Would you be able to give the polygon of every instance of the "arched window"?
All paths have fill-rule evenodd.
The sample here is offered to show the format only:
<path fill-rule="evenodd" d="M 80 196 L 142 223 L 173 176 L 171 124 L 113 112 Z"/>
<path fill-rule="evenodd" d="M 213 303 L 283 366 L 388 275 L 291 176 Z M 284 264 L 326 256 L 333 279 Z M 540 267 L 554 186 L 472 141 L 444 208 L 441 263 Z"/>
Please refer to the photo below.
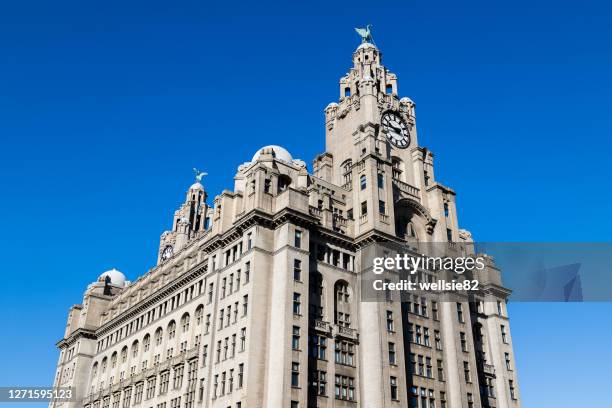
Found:
<path fill-rule="evenodd" d="M 155 336 L 155 342 L 156 346 L 158 346 L 162 344 L 163 338 L 163 329 L 160 327 L 156 329 Z"/>
<path fill-rule="evenodd" d="M 292 181 L 292 180 L 288 175 L 282 174 L 278 177 L 278 193 L 280 193 L 286 190 L 290 185 Z"/>
<path fill-rule="evenodd" d="M 95 362 L 92 369 L 92 379 L 96 377 L 98 372 L 98 362 Z"/>
<path fill-rule="evenodd" d="M 349 159 L 344 162 L 341 166 L 343 174 L 343 178 L 344 184 L 350 183 L 352 180 L 352 161 Z"/>
<path fill-rule="evenodd" d="M 366 175 L 361 175 L 360 178 L 360 189 L 363 190 L 367 187 L 367 182 Z"/>
<path fill-rule="evenodd" d="M 168 328 L 168 339 L 172 339 L 175 337 L 176 331 L 176 324 L 174 320 L 173 320 L 169 323 Z"/>
<path fill-rule="evenodd" d="M 137 340 L 135 340 L 132 344 L 132 348 L 131 346 L 132 351 L 132 355 L 134 358 L 137 357 L 139 349 L 139 344 Z"/>
<path fill-rule="evenodd" d="M 143 340 L 143 351 L 146 352 L 149 350 L 150 346 L 150 335 L 148 334 L 146 334 Z"/>
<path fill-rule="evenodd" d="M 351 308 L 350 299 L 351 293 L 350 288 L 347 282 L 343 280 L 338 280 L 334 286 L 334 292 L 335 296 L 334 300 L 335 322 L 338 326 L 347 327 L 351 327 Z"/>
<path fill-rule="evenodd" d="M 182 332 L 186 332 L 190 329 L 189 328 L 190 317 L 188 313 L 186 313 L 182 316 L 181 321 Z"/>
<path fill-rule="evenodd" d="M 114 352 L 111 357 L 111 367 L 113 370 L 116 366 L 117 362 L 117 352 Z"/>
<path fill-rule="evenodd" d="M 124 346 L 121 351 L 121 362 L 124 363 L 127 361 L 128 351 L 128 347 L 126 346 Z"/>
<path fill-rule="evenodd" d="M 104 357 L 101 364 L 101 373 L 104 373 L 106 369 L 107 365 L 107 359 L 108 358 Z"/>
<path fill-rule="evenodd" d="M 203 305 L 199 305 L 196 309 L 195 314 L 196 321 L 196 325 L 200 325 L 202 323 L 203 313 Z"/>
<path fill-rule="evenodd" d="M 348 285 L 345 281 L 340 281 L 335 284 L 336 301 L 348 303 L 349 301 L 349 292 Z"/>

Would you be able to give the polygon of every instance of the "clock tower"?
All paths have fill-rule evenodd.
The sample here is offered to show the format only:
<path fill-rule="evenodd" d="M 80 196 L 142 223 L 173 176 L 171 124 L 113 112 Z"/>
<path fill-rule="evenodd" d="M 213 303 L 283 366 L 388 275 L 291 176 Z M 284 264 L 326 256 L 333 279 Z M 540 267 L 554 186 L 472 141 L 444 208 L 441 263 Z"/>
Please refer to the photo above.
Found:
<path fill-rule="evenodd" d="M 382 63 L 382 54 L 369 37 L 354 52 L 352 57 L 353 67 L 339 80 L 339 100 L 328 105 L 325 110 L 326 134 L 326 152 L 315 159 L 314 168 L 316 175 L 352 192 L 349 198 L 352 216 L 355 221 L 355 235 L 359 236 L 375 229 L 391 235 L 430 234 L 429 240 L 447 241 L 443 233 L 433 238 L 435 219 L 427 209 L 429 202 L 426 191 L 433 179 L 433 155 L 425 148 L 419 147 L 416 128 L 415 105 L 408 97 L 399 98 L 397 76 L 389 71 Z M 417 211 L 423 216 L 415 221 L 416 226 L 410 225 L 411 213 Z M 414 209 L 396 214 L 398 207 L 410 207 Z"/>

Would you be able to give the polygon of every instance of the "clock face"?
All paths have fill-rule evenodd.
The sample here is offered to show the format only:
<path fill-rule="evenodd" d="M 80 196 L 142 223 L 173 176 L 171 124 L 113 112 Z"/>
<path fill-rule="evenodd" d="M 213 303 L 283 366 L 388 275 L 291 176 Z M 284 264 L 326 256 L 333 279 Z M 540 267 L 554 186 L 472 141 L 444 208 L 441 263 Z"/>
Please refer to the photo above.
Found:
<path fill-rule="evenodd" d="M 410 143 L 410 129 L 404 120 L 397 114 L 393 112 L 387 112 L 382 115 L 381 124 L 382 130 L 386 135 L 387 139 L 396 147 L 402 149 L 407 148 Z"/>
<path fill-rule="evenodd" d="M 164 261 L 165 261 L 172 257 L 173 253 L 173 247 L 170 245 L 169 245 L 165 247 L 162 253 L 161 260 Z"/>

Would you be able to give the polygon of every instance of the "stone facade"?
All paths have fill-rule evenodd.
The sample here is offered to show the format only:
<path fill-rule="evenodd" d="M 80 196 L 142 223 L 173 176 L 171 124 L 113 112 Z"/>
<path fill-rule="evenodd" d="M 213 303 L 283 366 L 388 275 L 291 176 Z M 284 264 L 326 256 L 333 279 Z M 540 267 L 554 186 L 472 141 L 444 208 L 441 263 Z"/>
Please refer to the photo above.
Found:
<path fill-rule="evenodd" d="M 340 81 L 340 98 L 325 109 L 326 151 L 314 159 L 312 175 L 304 163 L 279 146 L 264 147 L 238 168 L 233 191 L 223 191 L 209 208 L 205 188 L 198 181 L 189 188 L 184 204 L 175 213 L 172 229 L 161 235 L 157 266 L 133 282 L 126 282 L 120 271 L 108 271 L 87 288 L 82 303 L 71 307 L 64 337 L 58 344 L 60 355 L 54 386 L 74 386 L 77 394 L 76 402 L 51 402 L 51 407 L 123 408 L 262 407 L 398 407 L 439 408 L 482 407 L 519 408 L 520 402 L 506 306 L 509 291 L 501 285 L 500 273 L 490 259 L 480 277 L 484 290 L 478 298 L 447 301 L 426 295 L 407 302 L 360 302 L 359 274 L 362 251 L 378 242 L 391 242 L 413 247 L 423 243 L 442 243 L 450 252 L 459 243 L 471 242 L 470 233 L 459 228 L 455 207 L 455 191 L 435 181 L 432 151 L 418 145 L 414 102 L 397 96 L 398 79 L 381 64 L 381 52 L 371 43 L 362 43 L 353 54 L 353 67 Z"/>

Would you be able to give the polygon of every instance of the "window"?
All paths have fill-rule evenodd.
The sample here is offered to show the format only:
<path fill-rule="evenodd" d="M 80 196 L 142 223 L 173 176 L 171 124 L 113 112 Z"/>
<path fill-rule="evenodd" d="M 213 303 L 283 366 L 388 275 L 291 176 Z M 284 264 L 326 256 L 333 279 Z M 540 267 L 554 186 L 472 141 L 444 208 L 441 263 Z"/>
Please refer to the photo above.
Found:
<path fill-rule="evenodd" d="M 301 295 L 298 293 L 294 293 L 293 296 L 293 314 L 297 315 L 301 315 Z"/>
<path fill-rule="evenodd" d="M 310 356 L 317 359 L 321 360 L 325 360 L 326 356 L 327 338 L 323 336 L 319 335 L 312 335 L 310 338 Z"/>
<path fill-rule="evenodd" d="M 345 87 L 344 90 L 344 97 L 350 97 L 351 95 L 351 91 L 350 87 Z"/>
<path fill-rule="evenodd" d="M 443 360 L 437 360 L 437 366 L 438 380 L 440 381 L 444 381 L 444 373 Z"/>
<path fill-rule="evenodd" d="M 397 378 L 393 376 L 391 376 L 390 379 L 390 389 L 391 399 L 394 400 L 398 400 L 398 391 Z"/>
<path fill-rule="evenodd" d="M 379 201 L 379 213 L 381 214 L 385 214 L 386 212 L 386 205 L 384 201 L 380 200 Z"/>
<path fill-rule="evenodd" d="M 486 377 L 485 380 L 484 389 L 486 397 L 495 398 L 494 381 L 494 379 L 490 377 Z"/>
<path fill-rule="evenodd" d="M 397 363 L 396 360 L 396 351 L 395 344 L 389 341 L 388 346 L 389 363 L 394 365 Z"/>
<path fill-rule="evenodd" d="M 187 313 L 182 316 L 181 321 L 182 330 L 183 332 L 187 332 L 189 329 L 189 325 L 190 317 Z"/>
<path fill-rule="evenodd" d="M 439 320 L 438 304 L 436 301 L 432 301 L 432 309 L 433 319 L 435 320 Z"/>
<path fill-rule="evenodd" d="M 336 340 L 335 345 L 335 362 L 343 365 L 354 366 L 354 344 L 350 342 L 346 341 L 342 341 Z"/>
<path fill-rule="evenodd" d="M 244 363 L 240 363 L 242 364 L 239 364 L 238 373 L 238 388 L 240 388 L 243 386 L 244 368 Z"/>
<path fill-rule="evenodd" d="M 515 400 L 516 398 L 516 396 L 514 384 L 513 380 L 509 380 L 509 388 L 511 399 Z"/>
<path fill-rule="evenodd" d="M 471 382 L 471 378 L 469 364 L 466 360 L 465 362 L 463 362 L 464 373 L 464 377 L 466 382 L 469 383 Z"/>
<path fill-rule="evenodd" d="M 241 330 L 240 345 L 240 351 L 244 351 L 246 347 L 246 328 L 242 328 Z"/>
<path fill-rule="evenodd" d="M 245 284 L 249 282 L 250 276 L 250 262 L 246 262 L 245 265 L 245 272 L 244 270 L 245 278 Z"/>
<path fill-rule="evenodd" d="M 248 295 L 244 295 L 243 298 L 243 316 L 246 316 L 248 313 Z"/>
<path fill-rule="evenodd" d="M 299 363 L 295 362 L 292 362 L 291 369 L 291 386 L 294 387 L 299 387 Z"/>
<path fill-rule="evenodd" d="M 355 399 L 354 379 L 355 378 L 341 375 L 335 375 L 335 399 L 354 401 Z"/>
<path fill-rule="evenodd" d="M 425 360 L 426 369 L 425 376 L 428 378 L 433 378 L 432 366 L 432 362 L 430 357 L 426 357 Z"/>
<path fill-rule="evenodd" d="M 295 230 L 295 233 L 294 246 L 298 248 L 301 248 L 302 235 L 302 231 L 298 230 Z"/>
<path fill-rule="evenodd" d="M 248 233 L 247 236 L 247 250 L 250 250 L 252 247 L 252 233 Z"/>
<path fill-rule="evenodd" d="M 301 265 L 302 264 L 301 260 L 296 259 L 294 260 L 293 277 L 295 281 L 301 281 L 301 274 L 302 270 Z"/>
<path fill-rule="evenodd" d="M 509 353 L 505 352 L 504 355 L 505 359 L 505 363 L 507 370 L 511 370 L 511 364 L 510 357 Z"/>
<path fill-rule="evenodd" d="M 297 401 L 293 401 L 292 399 L 291 404 L 291 408 L 299 408 L 299 402 Z"/>
<path fill-rule="evenodd" d="M 147 384 L 146 395 L 146 399 L 150 399 L 154 397 L 155 393 L 156 381 L 156 377 L 153 377 L 148 379 Z"/>
<path fill-rule="evenodd" d="M 424 344 L 425 346 L 430 347 L 430 340 L 429 329 L 425 327 L 422 329 L 424 330 L 423 334 Z"/>
<path fill-rule="evenodd" d="M 367 215 L 367 202 L 365 201 L 361 203 L 361 214 L 362 216 Z"/>
<path fill-rule="evenodd" d="M 292 329 L 292 349 L 294 350 L 298 350 L 300 349 L 299 345 L 300 335 L 300 327 L 298 326 L 293 326 Z"/>
<path fill-rule="evenodd" d="M 468 408 L 474 408 L 473 394 L 469 393 L 467 395 Z"/>
<path fill-rule="evenodd" d="M 378 173 L 377 176 L 377 182 L 378 188 L 384 189 L 384 174 L 382 173 Z"/>
<path fill-rule="evenodd" d="M 463 352 L 467 352 L 468 351 L 467 346 L 466 334 L 464 332 L 460 332 L 460 338 L 461 348 Z"/>
<path fill-rule="evenodd" d="M 392 84 L 386 84 L 385 89 L 385 93 L 387 94 L 391 94 L 393 92 L 393 88 Z"/>
<path fill-rule="evenodd" d="M 503 343 L 508 344 L 508 340 L 506 331 L 506 327 L 504 325 L 500 325 L 502 339 Z"/>
<path fill-rule="evenodd" d="M 349 293 L 348 284 L 345 282 L 339 282 L 335 284 L 336 300 L 339 302 L 349 303 Z"/>
<path fill-rule="evenodd" d="M 366 175 L 361 175 L 360 178 L 360 188 L 361 190 L 365 190 L 367 186 L 367 180 Z"/>
<path fill-rule="evenodd" d="M 386 312 L 387 318 L 387 331 L 390 332 L 394 332 L 394 328 L 393 313 L 392 311 L 388 311 Z"/>
<path fill-rule="evenodd" d="M 203 315 L 203 307 L 204 306 L 200 305 L 196 308 L 195 314 L 196 320 L 196 325 L 200 325 L 202 323 Z"/>
<path fill-rule="evenodd" d="M 461 303 L 457 303 L 456 305 L 457 309 L 457 318 L 460 323 L 464 323 L 465 321 L 464 322 L 463 308 Z"/>
<path fill-rule="evenodd" d="M 326 396 L 326 384 L 327 386 L 326 372 L 321 370 L 312 371 L 310 385 L 315 394 L 321 396 Z"/>
<path fill-rule="evenodd" d="M 448 217 L 449 215 L 449 207 L 448 203 L 445 202 L 444 205 L 444 213 L 445 217 Z"/>
<path fill-rule="evenodd" d="M 174 368 L 173 383 L 173 388 L 176 389 L 180 389 L 182 385 L 184 368 L 184 365 L 179 365 L 181 366 L 177 366 Z"/>
<path fill-rule="evenodd" d="M 447 228 L 447 240 L 450 242 L 454 241 L 453 240 L 452 230 L 449 228 Z"/>

